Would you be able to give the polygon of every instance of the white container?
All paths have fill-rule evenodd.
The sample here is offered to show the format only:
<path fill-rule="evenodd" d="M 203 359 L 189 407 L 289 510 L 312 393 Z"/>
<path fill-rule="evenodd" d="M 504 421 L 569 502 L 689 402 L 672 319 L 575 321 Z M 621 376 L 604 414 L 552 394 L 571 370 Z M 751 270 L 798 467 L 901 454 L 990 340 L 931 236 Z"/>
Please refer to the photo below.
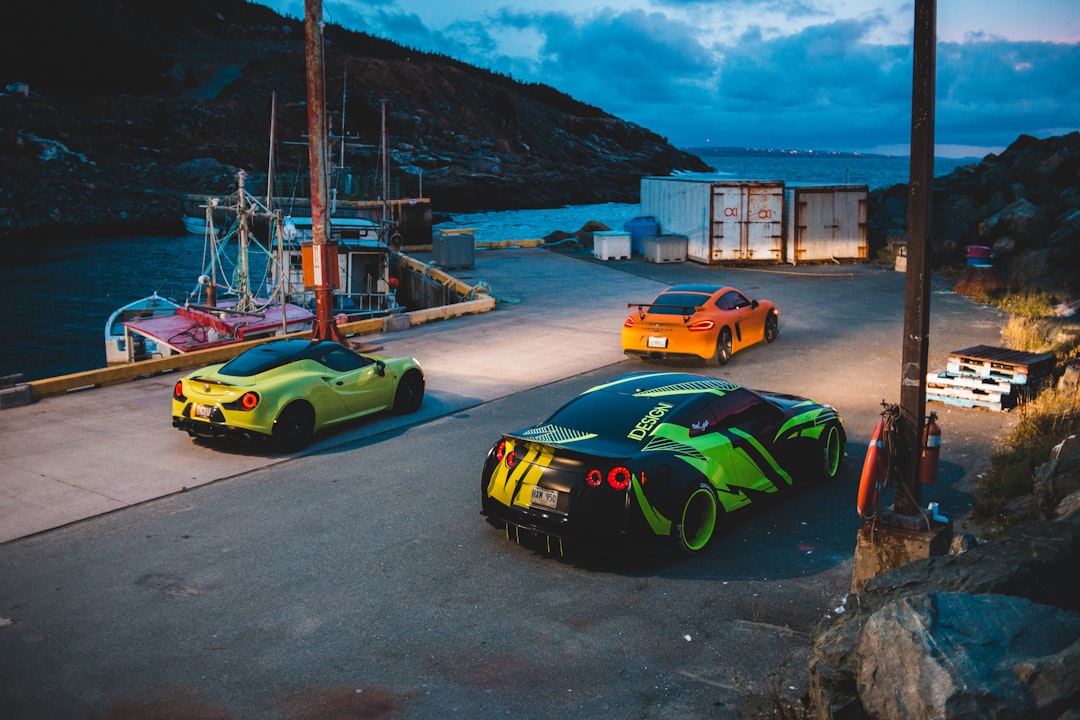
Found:
<path fill-rule="evenodd" d="M 593 251 L 594 257 L 601 260 L 630 259 L 631 255 L 631 236 L 629 232 L 609 231 L 595 231 L 593 235 Z"/>
<path fill-rule="evenodd" d="M 707 264 L 719 264 L 729 262 L 753 262 L 778 263 L 783 261 L 783 229 L 782 224 L 784 183 L 780 181 L 733 180 L 710 174 L 686 174 L 666 177 L 651 176 L 642 178 L 640 205 L 642 215 L 653 215 L 666 233 L 687 236 L 687 259 Z"/>
<path fill-rule="evenodd" d="M 643 257 L 648 262 L 661 263 L 682 262 L 686 261 L 688 240 L 686 236 L 669 234 L 662 235 L 651 235 L 643 237 Z"/>
<path fill-rule="evenodd" d="M 868 186 L 849 184 L 824 185 L 805 183 L 787 183 L 784 192 L 784 221 L 786 261 L 792 264 L 834 260 L 867 260 L 869 252 L 867 217 L 868 209 Z"/>

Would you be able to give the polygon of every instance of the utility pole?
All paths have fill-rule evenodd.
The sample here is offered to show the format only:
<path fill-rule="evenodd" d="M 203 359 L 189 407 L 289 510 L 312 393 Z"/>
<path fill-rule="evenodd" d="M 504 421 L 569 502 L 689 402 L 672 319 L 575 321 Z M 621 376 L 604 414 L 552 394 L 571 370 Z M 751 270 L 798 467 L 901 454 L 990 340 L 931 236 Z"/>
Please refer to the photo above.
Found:
<path fill-rule="evenodd" d="M 343 341 L 333 318 L 333 292 L 336 269 L 336 252 L 331 252 L 333 243 L 330 238 L 327 208 L 328 184 L 326 165 L 327 129 L 325 109 L 324 45 L 322 31 L 322 0 L 305 0 L 305 32 L 308 123 L 309 129 L 310 201 L 312 217 L 312 263 L 316 308 L 312 339 Z"/>
<path fill-rule="evenodd" d="M 925 412 L 926 395 L 925 384 L 928 360 L 930 303 L 930 281 L 932 266 L 932 192 L 935 140 L 936 0 L 916 0 L 915 6 L 908 229 L 902 369 L 900 404 L 902 447 L 905 452 L 895 490 L 894 511 L 901 515 L 915 516 L 921 509 L 921 488 L 917 477 Z"/>
<path fill-rule="evenodd" d="M 928 356 L 931 259 L 932 184 L 933 178 L 936 32 L 936 0 L 915 0 L 914 46 L 908 226 L 908 261 L 906 272 L 901 398 L 897 422 L 896 476 L 893 512 L 882 513 L 864 523 L 858 534 L 853 568 L 852 591 L 858 593 L 871 577 L 916 559 L 947 553 L 953 527 L 939 518 L 928 518 L 921 511 L 921 492 L 919 471 L 926 398 L 925 381 Z"/>

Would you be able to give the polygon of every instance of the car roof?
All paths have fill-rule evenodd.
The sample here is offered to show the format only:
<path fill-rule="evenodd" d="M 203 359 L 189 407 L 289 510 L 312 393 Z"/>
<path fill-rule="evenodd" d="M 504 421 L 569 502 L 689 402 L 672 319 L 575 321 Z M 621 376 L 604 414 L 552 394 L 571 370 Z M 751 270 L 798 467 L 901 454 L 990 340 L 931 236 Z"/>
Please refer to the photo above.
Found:
<path fill-rule="evenodd" d="M 292 338 L 271 341 L 246 350 L 221 368 L 219 372 L 226 375 L 245 376 L 255 375 L 300 360 L 320 357 L 330 347 L 344 347 L 333 341 L 317 341 L 308 339 Z"/>
<path fill-rule="evenodd" d="M 509 436 L 598 455 L 614 456 L 639 450 L 650 434 L 649 428 L 659 422 L 679 421 L 675 418 L 686 412 L 692 412 L 710 398 L 737 396 L 752 392 L 725 380 L 696 374 L 659 372 L 627 374 L 592 388 L 570 400 L 541 424 Z"/>
<path fill-rule="evenodd" d="M 708 284 L 685 284 L 681 285 L 674 285 L 664 290 L 661 294 L 677 292 L 688 292 L 703 293 L 711 295 L 721 290 L 729 289 L 724 286 Z"/>

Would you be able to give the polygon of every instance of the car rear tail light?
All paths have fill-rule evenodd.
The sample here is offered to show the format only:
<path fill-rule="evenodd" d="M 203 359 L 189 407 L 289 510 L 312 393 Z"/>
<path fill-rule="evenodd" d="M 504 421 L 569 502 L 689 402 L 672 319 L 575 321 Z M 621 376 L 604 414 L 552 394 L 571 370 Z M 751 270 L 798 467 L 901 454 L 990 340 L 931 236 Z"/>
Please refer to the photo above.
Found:
<path fill-rule="evenodd" d="M 513 469 L 518 463 L 518 459 L 514 451 L 510 451 L 510 452 L 506 454 L 505 459 L 507 467 Z"/>
<path fill-rule="evenodd" d="M 634 327 L 635 323 L 633 316 L 628 316 L 624 322 L 624 328 L 630 328 Z"/>
<path fill-rule="evenodd" d="M 608 472 L 607 480 L 610 486 L 617 490 L 624 490 L 630 485 L 631 479 L 631 473 L 626 467 L 615 467 Z"/>
<path fill-rule="evenodd" d="M 500 440 L 495 447 L 495 454 L 497 461 L 501 462 L 504 458 L 506 451 L 506 440 Z"/>
<path fill-rule="evenodd" d="M 715 322 L 712 320 L 702 320 L 693 323 L 687 326 L 687 329 L 692 332 L 712 330 L 715 326 Z"/>
<path fill-rule="evenodd" d="M 585 476 L 585 481 L 588 486 L 593 487 L 602 487 L 605 477 L 609 486 L 614 489 L 620 491 L 627 489 L 631 485 L 632 473 L 627 467 L 619 466 L 610 469 L 606 474 L 599 469 L 592 469 Z"/>
<path fill-rule="evenodd" d="M 253 392 L 246 392 L 240 399 L 240 405 L 243 410 L 253 410 L 258 404 L 260 399 L 257 393 Z"/>
<path fill-rule="evenodd" d="M 181 401 L 185 400 L 186 398 L 183 391 L 183 385 L 182 381 L 177 381 L 174 386 L 174 399 Z"/>

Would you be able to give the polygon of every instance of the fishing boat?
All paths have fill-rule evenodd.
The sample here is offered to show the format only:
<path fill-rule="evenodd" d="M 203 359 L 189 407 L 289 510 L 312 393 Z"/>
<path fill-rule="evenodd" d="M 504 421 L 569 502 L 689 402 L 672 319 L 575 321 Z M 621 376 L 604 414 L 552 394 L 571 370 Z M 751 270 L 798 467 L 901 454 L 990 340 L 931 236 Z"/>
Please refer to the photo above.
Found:
<path fill-rule="evenodd" d="M 239 171 L 238 178 L 237 204 L 231 209 L 236 219 L 232 227 L 224 236 L 218 237 L 213 216 L 222 203 L 215 201 L 206 203 L 204 219 L 209 262 L 192 292 L 181 304 L 155 295 L 125 306 L 113 313 L 106 326 L 106 359 L 109 364 L 128 363 L 311 329 L 315 316 L 312 311 L 289 300 L 287 288 L 281 283 L 285 276 L 280 270 L 285 246 L 280 246 L 277 258 L 271 245 L 260 241 L 250 233 L 251 219 L 266 212 L 257 201 L 247 196 L 244 189 L 245 172 Z M 236 253 L 230 252 L 235 243 Z"/>
<path fill-rule="evenodd" d="M 130 362 L 129 358 L 136 360 L 146 359 L 162 354 L 155 341 L 139 336 L 132 338 L 127 335 L 124 323 L 138 319 L 146 319 L 174 315 L 180 306 L 173 301 L 155 293 L 120 307 L 111 314 L 105 324 L 104 340 L 106 363 L 112 365 Z"/>

